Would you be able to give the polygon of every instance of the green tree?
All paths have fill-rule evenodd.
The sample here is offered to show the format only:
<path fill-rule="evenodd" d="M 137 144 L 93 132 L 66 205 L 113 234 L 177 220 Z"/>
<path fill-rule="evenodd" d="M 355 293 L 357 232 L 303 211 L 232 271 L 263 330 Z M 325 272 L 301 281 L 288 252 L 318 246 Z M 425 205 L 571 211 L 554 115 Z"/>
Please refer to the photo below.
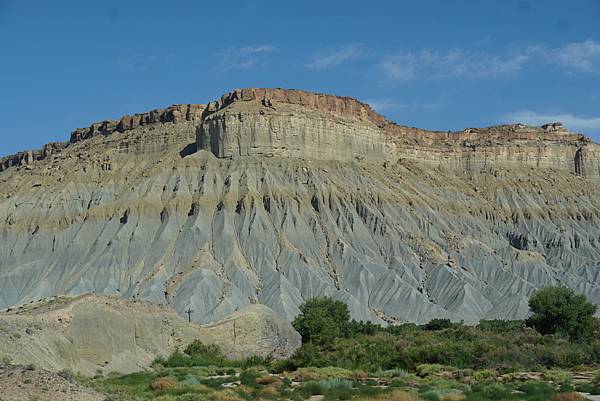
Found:
<path fill-rule="evenodd" d="M 585 295 L 576 295 L 572 289 L 564 287 L 546 287 L 534 293 L 529 301 L 529 306 L 533 314 L 526 322 L 528 326 L 533 327 L 541 334 L 560 334 L 568 336 L 571 340 L 580 340 L 589 337 L 592 333 L 593 321 L 593 317 L 597 309 L 595 305 L 587 301 Z"/>
<path fill-rule="evenodd" d="M 326 298 L 314 298 L 309 300 L 300 306 L 301 314 L 296 317 L 291 325 L 301 334 L 303 343 L 312 343 L 320 347 L 325 348 L 329 347 L 336 338 L 348 336 L 350 325 L 350 315 L 347 306 L 343 302 L 324 297 Z"/>

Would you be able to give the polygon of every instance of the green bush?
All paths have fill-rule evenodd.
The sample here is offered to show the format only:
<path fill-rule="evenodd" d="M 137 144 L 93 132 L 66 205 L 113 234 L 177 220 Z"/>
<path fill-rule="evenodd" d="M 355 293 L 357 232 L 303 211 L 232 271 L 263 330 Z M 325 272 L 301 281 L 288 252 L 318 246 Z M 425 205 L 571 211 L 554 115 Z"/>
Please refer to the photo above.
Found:
<path fill-rule="evenodd" d="M 437 391 L 433 390 L 429 390 L 419 394 L 419 395 L 423 400 L 430 401 L 440 401 L 440 397 Z"/>
<path fill-rule="evenodd" d="M 427 330 L 440 330 L 447 329 L 453 327 L 453 323 L 448 319 L 432 319 L 430 322 L 424 325 L 424 329 Z"/>
<path fill-rule="evenodd" d="M 519 386 L 518 389 L 526 394 L 529 401 L 545 401 L 550 399 L 556 392 L 553 387 L 549 384 L 545 382 L 539 381 L 534 381 L 532 382 L 527 382 Z"/>
<path fill-rule="evenodd" d="M 573 340 L 582 340 L 592 337 L 594 326 L 594 321 L 593 317 L 597 309 L 595 305 L 587 301 L 585 295 L 576 295 L 572 289 L 564 287 L 546 287 L 533 294 L 529 301 L 529 305 L 533 314 L 527 321 L 527 325 L 534 328 L 543 335 L 554 334 L 559 334 L 567 336 Z"/>
<path fill-rule="evenodd" d="M 473 377 L 477 382 L 487 381 L 494 380 L 497 376 L 497 372 L 493 370 L 489 369 L 484 369 L 486 370 L 482 370 L 474 372 Z"/>
<path fill-rule="evenodd" d="M 343 302 L 324 297 L 326 298 L 314 298 L 306 302 L 300 306 L 301 314 L 296 317 L 291 325 L 301 334 L 303 343 L 312 343 L 320 347 L 328 347 L 338 338 L 348 336 L 350 329 L 350 315 L 347 306 Z"/>
<path fill-rule="evenodd" d="M 497 319 L 493 320 L 481 320 L 477 326 L 479 330 L 487 332 L 502 333 L 514 331 L 523 329 L 525 326 L 525 322 L 522 320 L 500 320 Z"/>
<path fill-rule="evenodd" d="M 253 367 L 263 367 L 269 369 L 273 363 L 273 357 L 270 355 L 266 357 L 256 356 L 252 356 L 245 359 L 241 361 L 239 365 L 243 369 L 247 369 Z"/>
<path fill-rule="evenodd" d="M 484 399 L 494 401 L 499 400 L 510 399 L 511 392 L 508 388 L 500 384 L 481 384 L 479 385 L 475 385 L 472 390 L 472 394 L 476 397 L 470 396 L 466 399 L 468 400 Z"/>
<path fill-rule="evenodd" d="M 352 397 L 352 382 L 343 379 L 333 378 L 325 380 L 319 382 L 324 391 L 324 395 L 326 400 L 350 400 Z"/>
<path fill-rule="evenodd" d="M 241 384 L 248 386 L 256 386 L 256 379 L 261 376 L 261 372 L 253 368 L 249 369 L 246 369 L 241 372 L 239 378 Z"/>
<path fill-rule="evenodd" d="M 225 360 L 225 357 L 219 346 L 214 344 L 208 345 L 203 344 L 200 340 L 195 340 L 185 348 L 184 353 L 185 354 L 190 357 L 192 366 L 205 366 L 212 365 L 221 366 Z"/>
<path fill-rule="evenodd" d="M 322 395 L 326 392 L 323 386 L 320 382 L 314 381 L 309 381 L 301 385 L 299 392 L 306 397 L 308 397 L 318 395 Z"/>

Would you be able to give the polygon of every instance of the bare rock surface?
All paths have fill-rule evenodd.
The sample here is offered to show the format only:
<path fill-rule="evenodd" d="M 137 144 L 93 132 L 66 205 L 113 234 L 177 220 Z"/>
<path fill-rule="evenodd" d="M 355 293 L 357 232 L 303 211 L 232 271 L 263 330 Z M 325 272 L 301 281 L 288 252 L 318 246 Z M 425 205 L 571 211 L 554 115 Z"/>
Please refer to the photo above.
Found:
<path fill-rule="evenodd" d="M 199 340 L 206 344 L 218 344 L 228 358 L 243 358 L 256 355 L 280 358 L 290 356 L 300 345 L 300 337 L 289 324 L 263 305 L 250 305 L 236 312 L 224 320 L 207 326 L 199 326 L 182 319 L 168 306 L 135 301 L 127 301 L 119 297 L 88 294 L 74 298 L 61 297 L 22 306 L 10 311 L 0 313 L 0 356 L 8 357 L 15 363 L 35 365 L 55 372 L 65 368 L 85 374 L 93 374 L 100 370 L 104 372 L 133 372 L 146 368 L 158 357 L 165 357 L 177 349 L 183 349 L 194 340 Z"/>
<path fill-rule="evenodd" d="M 600 146 L 557 123 L 536 127 L 515 124 L 440 133 L 398 125 L 385 120 L 367 105 L 350 98 L 278 89 L 241 89 L 205 106 L 183 105 L 169 111 L 152 112 L 85 129 L 59 151 L 24 164 L 11 165 L 0 173 L 0 308 L 59 294 L 75 295 L 90 292 L 117 294 L 129 299 L 164 302 L 165 296 L 181 316 L 191 307 L 194 322 L 206 324 L 222 319 L 249 304 L 265 304 L 286 320 L 292 320 L 302 302 L 314 296 L 331 296 L 347 303 L 354 319 L 381 322 L 427 322 L 435 316 L 470 322 L 491 318 L 518 319 L 528 315 L 527 298 L 539 287 L 559 284 L 568 286 L 600 305 Z"/>
<path fill-rule="evenodd" d="M 54 373 L 32 366 L 0 365 L 0 400 L 5 401 L 29 401 L 33 400 L 56 401 L 102 401 L 106 399 L 103 396 L 93 390 L 70 381 Z"/>

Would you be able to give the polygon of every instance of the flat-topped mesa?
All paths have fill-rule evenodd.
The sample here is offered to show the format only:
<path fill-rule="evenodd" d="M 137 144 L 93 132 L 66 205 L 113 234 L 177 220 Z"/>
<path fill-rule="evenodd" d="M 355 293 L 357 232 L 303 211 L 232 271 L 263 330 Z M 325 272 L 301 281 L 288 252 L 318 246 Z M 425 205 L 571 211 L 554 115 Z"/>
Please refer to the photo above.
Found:
<path fill-rule="evenodd" d="M 211 151 L 216 157 L 229 158 L 252 156 L 277 156 L 324 160 L 369 160 L 377 162 L 385 160 L 411 159 L 464 171 L 476 172 L 489 167 L 529 166 L 536 168 L 555 168 L 590 177 L 599 177 L 600 147 L 583 135 L 570 132 L 558 122 L 536 127 L 519 124 L 502 125 L 484 128 L 470 128 L 456 132 L 431 131 L 394 124 L 372 110 L 370 106 L 353 99 L 294 90 L 249 88 L 236 90 L 223 96 L 220 101 L 209 103 L 197 135 L 197 148 Z"/>
<path fill-rule="evenodd" d="M 218 157 L 229 158 L 244 156 L 277 156 L 324 160 L 369 160 L 377 162 L 384 160 L 412 159 L 455 168 L 474 171 L 492 165 L 527 165 L 535 167 L 554 167 L 568 170 L 579 175 L 600 177 L 600 147 L 583 135 L 570 132 L 558 122 L 535 127 L 518 124 L 502 125 L 485 128 L 468 128 L 461 131 L 433 131 L 400 125 L 387 120 L 368 105 L 352 98 L 288 89 L 247 88 L 235 90 L 208 104 L 181 104 L 117 119 L 98 122 L 72 132 L 69 142 L 46 145 L 43 149 L 23 152 L 0 159 L 0 171 L 16 166 L 26 166 L 60 152 L 82 141 L 96 137 L 131 131 L 137 134 L 117 141 L 121 153 L 132 151 L 141 152 L 171 150 L 183 144 L 202 150 L 208 150 Z M 161 125 L 150 133 L 138 128 L 152 125 Z"/>

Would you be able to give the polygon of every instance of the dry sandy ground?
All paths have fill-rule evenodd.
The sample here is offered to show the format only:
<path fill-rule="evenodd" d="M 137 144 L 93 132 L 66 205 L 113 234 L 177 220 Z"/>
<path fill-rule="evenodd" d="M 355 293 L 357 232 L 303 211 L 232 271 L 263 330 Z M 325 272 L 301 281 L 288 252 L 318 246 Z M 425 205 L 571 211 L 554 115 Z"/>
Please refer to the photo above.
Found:
<path fill-rule="evenodd" d="M 13 365 L 0 365 L 0 401 L 29 401 L 33 400 L 56 401 L 102 401 L 106 398 L 92 390 L 82 386 L 76 383 L 72 383 L 60 376 L 54 373 L 32 367 L 19 366 Z"/>

